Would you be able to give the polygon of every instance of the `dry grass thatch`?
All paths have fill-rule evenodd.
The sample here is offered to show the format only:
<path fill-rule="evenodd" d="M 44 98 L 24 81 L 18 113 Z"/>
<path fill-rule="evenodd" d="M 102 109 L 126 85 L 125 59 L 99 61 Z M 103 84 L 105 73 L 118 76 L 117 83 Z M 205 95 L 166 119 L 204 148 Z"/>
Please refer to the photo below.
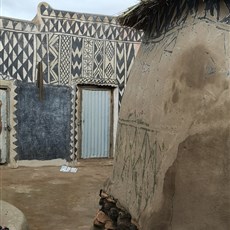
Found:
<path fill-rule="evenodd" d="M 121 15 L 118 19 L 121 25 L 132 27 L 137 29 L 142 30 L 147 34 L 155 37 L 161 34 L 166 31 L 170 28 L 175 26 L 186 20 L 187 16 L 191 13 L 197 13 L 199 5 L 203 4 L 206 13 L 208 10 L 212 16 L 216 12 L 217 19 L 219 20 L 220 4 L 221 0 L 145 0 L 141 0 L 140 3 L 128 9 L 125 13 Z M 230 0 L 222 0 L 225 3 L 230 11 Z"/>

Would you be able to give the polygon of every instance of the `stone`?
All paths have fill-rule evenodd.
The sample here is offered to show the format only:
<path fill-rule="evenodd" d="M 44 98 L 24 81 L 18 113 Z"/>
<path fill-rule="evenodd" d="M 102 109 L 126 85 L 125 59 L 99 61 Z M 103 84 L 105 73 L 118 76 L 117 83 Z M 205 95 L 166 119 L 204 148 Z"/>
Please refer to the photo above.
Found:
<path fill-rule="evenodd" d="M 30 229 L 28 227 L 27 221 L 24 214 L 19 209 L 7 202 L 0 200 L 0 205 L 1 209 L 0 216 L 1 221 L 0 225 L 8 227 L 11 230 L 26 230 Z"/>

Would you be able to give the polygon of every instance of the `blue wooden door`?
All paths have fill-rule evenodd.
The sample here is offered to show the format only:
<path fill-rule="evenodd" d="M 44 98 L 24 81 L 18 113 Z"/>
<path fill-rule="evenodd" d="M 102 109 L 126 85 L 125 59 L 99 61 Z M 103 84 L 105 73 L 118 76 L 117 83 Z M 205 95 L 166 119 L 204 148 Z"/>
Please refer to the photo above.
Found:
<path fill-rule="evenodd" d="M 82 89 L 82 99 L 81 130 L 82 137 L 81 140 L 81 158 L 105 158 L 110 156 L 110 141 L 111 119 L 111 90 L 86 89 Z"/>
<path fill-rule="evenodd" d="M 0 163 L 6 163 L 7 159 L 7 91 L 2 89 L 0 89 L 0 123 L 1 127 L 0 134 Z"/>

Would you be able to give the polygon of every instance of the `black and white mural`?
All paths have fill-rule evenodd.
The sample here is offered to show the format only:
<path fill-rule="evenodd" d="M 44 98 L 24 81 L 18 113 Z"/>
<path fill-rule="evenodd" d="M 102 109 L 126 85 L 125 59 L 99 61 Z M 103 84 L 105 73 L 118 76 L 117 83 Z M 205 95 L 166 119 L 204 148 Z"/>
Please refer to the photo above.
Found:
<path fill-rule="evenodd" d="M 76 146 L 77 136 L 77 130 L 75 126 L 78 102 L 77 95 L 78 84 L 83 84 L 100 85 L 117 87 L 119 96 L 118 107 L 120 106 L 122 97 L 130 70 L 138 50 L 141 42 L 142 34 L 133 29 L 119 25 L 115 17 L 67 12 L 52 9 L 47 3 L 40 3 L 38 9 L 37 15 L 32 22 L 6 18 L 0 18 L 0 79 L 5 80 L 20 81 L 23 83 L 36 83 L 38 74 L 37 65 L 41 61 L 43 69 L 43 83 L 48 85 L 67 86 L 72 87 L 72 97 L 65 100 L 71 100 L 72 108 L 70 112 L 72 116 L 70 130 L 71 136 L 71 140 L 70 146 Z M 16 130 L 18 136 L 20 139 L 23 132 Z M 16 102 L 16 111 L 20 105 Z M 78 152 L 73 147 L 72 152 Z M 20 148 L 24 146 L 17 146 Z"/>

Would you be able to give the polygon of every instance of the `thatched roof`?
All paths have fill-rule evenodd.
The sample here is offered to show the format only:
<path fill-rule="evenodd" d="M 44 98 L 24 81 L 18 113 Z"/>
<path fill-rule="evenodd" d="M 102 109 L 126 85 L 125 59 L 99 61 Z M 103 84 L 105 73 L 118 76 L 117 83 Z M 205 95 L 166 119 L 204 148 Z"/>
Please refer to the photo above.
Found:
<path fill-rule="evenodd" d="M 177 25 L 186 20 L 188 14 L 193 13 L 197 13 L 199 6 L 202 4 L 204 7 L 205 12 L 209 11 L 211 15 L 214 15 L 214 12 L 216 12 L 217 20 L 219 20 L 220 2 L 224 2 L 230 11 L 230 0 L 176 0 L 141 0 L 140 3 L 128 9 L 125 13 L 121 15 L 118 19 L 121 25 L 135 28 L 139 30 L 142 30 L 149 35 L 156 36 L 161 34 L 171 28 Z"/>

